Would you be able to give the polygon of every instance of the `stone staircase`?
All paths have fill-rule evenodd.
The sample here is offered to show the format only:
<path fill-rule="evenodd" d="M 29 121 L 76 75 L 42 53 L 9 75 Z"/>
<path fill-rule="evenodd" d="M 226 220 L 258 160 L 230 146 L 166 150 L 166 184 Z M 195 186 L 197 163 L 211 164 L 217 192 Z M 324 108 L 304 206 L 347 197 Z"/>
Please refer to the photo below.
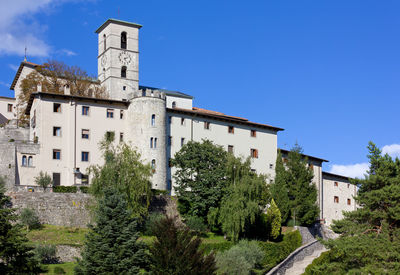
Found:
<path fill-rule="evenodd" d="M 295 262 L 291 268 L 287 269 L 286 268 L 285 274 L 290 275 L 300 275 L 304 273 L 307 266 L 312 263 L 312 261 L 320 256 L 323 252 L 327 251 L 327 249 L 325 248 L 322 248 L 314 250 L 312 254 L 308 256 L 304 257 L 304 259 L 300 261 Z"/>

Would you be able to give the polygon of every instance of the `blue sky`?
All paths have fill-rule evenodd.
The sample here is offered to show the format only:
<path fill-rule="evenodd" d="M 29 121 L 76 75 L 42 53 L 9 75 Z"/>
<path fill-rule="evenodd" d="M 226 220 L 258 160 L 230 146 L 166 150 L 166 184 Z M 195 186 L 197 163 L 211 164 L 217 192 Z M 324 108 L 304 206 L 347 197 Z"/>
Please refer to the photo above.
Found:
<path fill-rule="evenodd" d="M 28 48 L 28 61 L 42 63 L 49 59 L 56 59 L 71 65 L 78 65 L 93 75 L 97 75 L 97 37 L 94 31 L 109 17 L 143 24 L 140 34 L 140 84 L 186 92 L 195 97 L 195 106 L 219 111 L 232 115 L 245 117 L 253 121 L 285 128 L 278 136 L 278 146 L 288 149 L 297 141 L 304 149 L 304 153 L 331 160 L 323 166 L 325 170 L 354 176 L 362 174 L 366 167 L 367 142 L 371 140 L 393 156 L 400 155 L 399 105 L 400 101 L 400 1 L 337 0 L 333 1 L 297 1 L 195 1 L 47 0 L 0 0 L 0 96 L 14 96 L 9 88 L 19 64 L 23 59 L 25 44 Z"/>

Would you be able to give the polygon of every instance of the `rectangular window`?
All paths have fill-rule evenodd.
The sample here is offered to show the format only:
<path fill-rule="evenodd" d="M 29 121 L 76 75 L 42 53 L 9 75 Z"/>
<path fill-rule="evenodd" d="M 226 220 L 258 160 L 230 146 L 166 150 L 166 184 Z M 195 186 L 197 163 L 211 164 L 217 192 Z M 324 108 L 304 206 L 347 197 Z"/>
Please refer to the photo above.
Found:
<path fill-rule="evenodd" d="M 181 138 L 181 145 L 182 147 L 185 143 L 185 138 Z"/>
<path fill-rule="evenodd" d="M 153 146 L 154 142 L 154 138 L 152 136 L 150 139 L 150 148 L 153 148 L 154 144 Z"/>
<path fill-rule="evenodd" d="M 185 118 L 181 118 L 181 125 L 185 125 Z"/>
<path fill-rule="evenodd" d="M 107 109 L 107 118 L 113 118 L 114 116 L 114 109 Z"/>
<path fill-rule="evenodd" d="M 338 182 L 334 182 L 334 187 L 338 187 Z"/>
<path fill-rule="evenodd" d="M 228 152 L 233 154 L 234 152 L 234 146 L 232 145 L 228 145 Z"/>
<path fill-rule="evenodd" d="M 256 149 L 251 149 L 250 152 L 251 157 L 254 158 L 258 158 L 258 150 Z"/>
<path fill-rule="evenodd" d="M 168 139 L 168 145 L 171 146 L 172 146 L 172 136 L 169 136 Z"/>
<path fill-rule="evenodd" d="M 12 104 L 8 104 L 7 109 L 8 112 L 12 112 L 13 105 Z"/>
<path fill-rule="evenodd" d="M 82 162 L 88 162 L 89 160 L 89 152 L 86 152 L 82 151 L 81 158 Z"/>
<path fill-rule="evenodd" d="M 232 126 L 228 126 L 228 133 L 234 134 L 234 127 Z"/>
<path fill-rule="evenodd" d="M 256 130 L 251 130 L 251 131 L 250 134 L 251 132 L 251 137 L 256 137 Z"/>
<path fill-rule="evenodd" d="M 89 139 L 89 135 L 90 133 L 89 129 L 82 129 L 82 139 Z"/>
<path fill-rule="evenodd" d="M 120 132 L 120 142 L 123 142 L 124 138 L 124 133 L 122 132 Z"/>
<path fill-rule="evenodd" d="M 351 199 L 347 199 L 347 205 L 351 205 Z"/>
<path fill-rule="evenodd" d="M 53 159 L 58 160 L 62 159 L 61 158 L 61 150 L 57 149 L 53 149 Z"/>
<path fill-rule="evenodd" d="M 350 188 L 350 184 L 348 182 L 347 187 Z"/>
<path fill-rule="evenodd" d="M 53 112 L 61 112 L 61 104 L 57 103 L 53 103 Z"/>
<path fill-rule="evenodd" d="M 81 174 L 81 184 L 84 185 L 88 185 L 89 183 L 89 176 L 84 174 Z"/>
<path fill-rule="evenodd" d="M 88 116 L 89 114 L 89 106 L 82 106 L 82 115 L 84 116 Z"/>
<path fill-rule="evenodd" d="M 61 135 L 61 127 L 53 127 L 53 136 L 57 136 L 60 137 Z"/>
<path fill-rule="evenodd" d="M 60 186 L 60 173 L 53 173 L 53 186 Z"/>
<path fill-rule="evenodd" d="M 123 110 L 120 110 L 120 119 L 123 119 L 124 115 L 124 114 Z"/>
<path fill-rule="evenodd" d="M 334 203 L 339 203 L 339 197 L 338 196 L 334 196 Z"/>
<path fill-rule="evenodd" d="M 204 124 L 204 129 L 209 130 L 210 128 L 210 122 L 205 121 Z"/>
<path fill-rule="evenodd" d="M 269 167 L 271 169 L 273 169 L 273 164 L 270 164 Z"/>

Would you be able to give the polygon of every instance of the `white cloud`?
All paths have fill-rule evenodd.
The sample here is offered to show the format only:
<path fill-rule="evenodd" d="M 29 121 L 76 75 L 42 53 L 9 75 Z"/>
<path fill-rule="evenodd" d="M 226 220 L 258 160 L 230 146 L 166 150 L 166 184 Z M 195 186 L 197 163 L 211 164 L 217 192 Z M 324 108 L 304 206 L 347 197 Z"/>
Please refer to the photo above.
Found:
<path fill-rule="evenodd" d="M 395 158 L 395 157 L 399 157 L 400 159 L 400 144 L 394 144 L 390 145 L 385 145 L 382 149 L 382 154 L 386 154 L 386 153 L 392 157 Z"/>
<path fill-rule="evenodd" d="M 13 71 L 17 71 L 19 67 L 18 65 L 12 64 L 7 65 L 9 66 L 9 69 L 10 67 Z"/>
<path fill-rule="evenodd" d="M 10 86 L 11 85 L 2 81 L 0 81 L 0 85 L 3 86 L 7 87 L 8 89 Z"/>
<path fill-rule="evenodd" d="M 76 53 L 70 50 L 66 49 L 62 49 L 58 52 L 61 54 L 69 56 L 73 56 L 77 55 Z"/>
<path fill-rule="evenodd" d="M 337 174 L 349 177 L 356 178 L 364 178 L 364 176 L 369 168 L 369 163 L 356 163 L 358 164 L 342 165 L 333 164 L 330 170 L 331 173 Z"/>

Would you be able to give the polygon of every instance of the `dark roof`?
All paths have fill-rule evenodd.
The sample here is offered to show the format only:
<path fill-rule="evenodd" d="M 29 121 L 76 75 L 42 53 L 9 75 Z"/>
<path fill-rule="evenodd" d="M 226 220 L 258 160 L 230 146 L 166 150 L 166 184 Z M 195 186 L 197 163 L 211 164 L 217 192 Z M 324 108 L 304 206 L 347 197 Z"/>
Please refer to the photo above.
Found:
<path fill-rule="evenodd" d="M 302 154 L 303 157 L 307 157 L 309 159 L 315 160 L 323 162 L 329 162 L 329 161 L 324 159 L 308 155 Z M 277 149 L 280 150 L 282 153 L 287 154 L 291 151 L 289 150 L 287 150 L 279 148 Z"/>
<path fill-rule="evenodd" d="M 98 33 L 102 31 L 108 24 L 113 23 L 130 27 L 135 27 L 139 29 L 143 26 L 142 25 L 130 22 L 120 20 L 116 19 L 109 19 L 101 25 L 95 32 L 96 33 Z"/>
<path fill-rule="evenodd" d="M 193 96 L 191 96 L 187 94 L 177 91 L 168 90 L 160 88 L 151 87 L 147 86 L 139 85 L 139 89 L 143 89 L 158 90 L 165 93 L 167 95 L 171 96 L 180 97 L 184 98 L 193 99 Z"/>
<path fill-rule="evenodd" d="M 128 101 L 115 100 L 109 99 L 105 99 L 89 97 L 77 96 L 73 95 L 57 94 L 41 92 L 36 92 L 38 93 L 32 93 L 30 96 L 25 112 L 26 116 L 30 114 L 30 110 L 32 106 L 33 101 L 36 96 L 42 96 L 51 98 L 68 99 L 72 99 L 82 101 L 87 101 L 96 103 L 117 104 L 122 104 L 127 106 L 131 103 Z"/>
<path fill-rule="evenodd" d="M 10 90 L 14 90 L 15 86 L 22 71 L 24 66 L 30 67 L 31 68 L 35 68 L 41 65 L 26 61 L 23 61 L 21 62 L 16 74 L 10 87 Z"/>
<path fill-rule="evenodd" d="M 353 179 L 353 178 L 341 175 L 331 173 L 323 171 L 322 174 L 325 175 L 339 178 L 347 180 Z"/>
<path fill-rule="evenodd" d="M 225 115 L 225 114 L 213 111 L 211 111 L 194 107 L 193 109 L 171 108 L 167 108 L 167 111 L 172 113 L 176 113 L 190 115 L 218 120 L 234 123 L 239 124 L 241 124 L 254 127 L 255 128 L 261 128 L 268 129 L 276 131 L 282 131 L 285 129 L 272 126 L 266 124 L 262 124 L 249 121 L 247 119 L 243 118 Z"/>

